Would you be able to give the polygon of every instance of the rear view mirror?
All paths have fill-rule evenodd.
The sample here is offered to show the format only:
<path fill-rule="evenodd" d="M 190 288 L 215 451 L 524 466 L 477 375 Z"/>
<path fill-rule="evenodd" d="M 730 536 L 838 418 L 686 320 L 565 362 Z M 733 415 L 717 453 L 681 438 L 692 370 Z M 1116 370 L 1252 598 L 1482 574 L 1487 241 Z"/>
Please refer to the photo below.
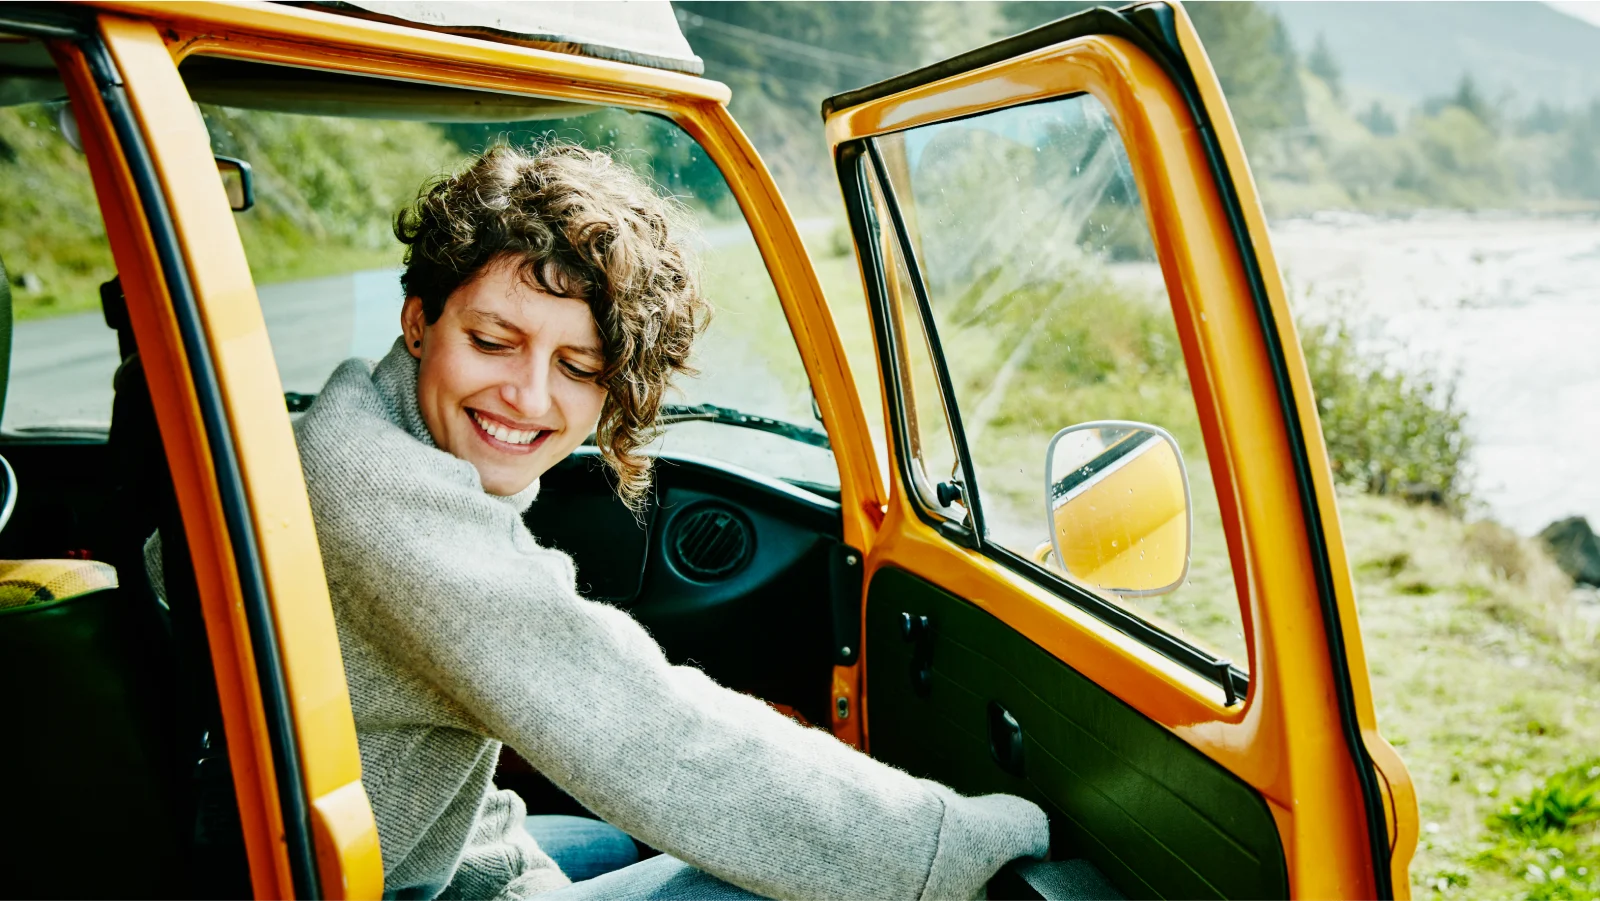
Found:
<path fill-rule="evenodd" d="M 232 210 L 236 212 L 243 212 L 253 207 L 255 201 L 251 166 L 244 160 L 216 155 L 215 162 Z"/>
<path fill-rule="evenodd" d="M 1173 591 L 1185 582 L 1189 568 L 1192 519 L 1187 475 L 1177 443 L 1167 431 L 1141 422 L 1097 421 L 1064 428 L 1051 439 L 1046 458 L 1046 510 L 1051 547 L 1058 565 L 1076 582 L 1124 596 L 1156 595 Z"/>

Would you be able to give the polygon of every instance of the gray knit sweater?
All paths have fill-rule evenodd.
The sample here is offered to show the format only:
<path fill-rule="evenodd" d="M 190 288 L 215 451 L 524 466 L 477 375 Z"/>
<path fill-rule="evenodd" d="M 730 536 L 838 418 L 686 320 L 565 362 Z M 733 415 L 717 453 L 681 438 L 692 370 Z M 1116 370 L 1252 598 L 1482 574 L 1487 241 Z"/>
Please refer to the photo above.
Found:
<path fill-rule="evenodd" d="M 351 359 L 340 366 L 295 428 L 339 633 L 359 739 L 364 785 L 375 813 L 389 895 L 522 898 L 566 884 L 567 879 L 522 829 L 523 804 L 513 792 L 495 790 L 491 782 L 502 740 L 590 810 L 641 840 L 740 887 L 774 898 L 974 898 L 998 867 L 1015 857 L 1045 855 L 1048 829 L 1039 807 L 1013 796 L 965 797 L 872 760 L 818 729 L 805 728 L 757 700 L 717 685 L 697 669 L 669 665 L 658 645 L 627 612 L 579 597 L 569 556 L 537 545 L 521 520 L 538 486 L 510 498 L 485 494 L 473 465 L 435 447 L 416 406 L 416 362 L 399 342 L 379 364 Z"/>

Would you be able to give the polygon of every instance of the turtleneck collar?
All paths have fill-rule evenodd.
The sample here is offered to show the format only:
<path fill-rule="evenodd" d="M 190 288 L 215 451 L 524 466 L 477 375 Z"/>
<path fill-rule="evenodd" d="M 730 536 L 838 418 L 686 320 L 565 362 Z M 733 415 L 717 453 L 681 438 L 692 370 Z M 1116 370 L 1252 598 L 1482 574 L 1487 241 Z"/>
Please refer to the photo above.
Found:
<path fill-rule="evenodd" d="M 377 363 L 372 372 L 372 380 L 384 402 L 389 419 L 427 447 L 438 449 L 421 413 L 417 397 L 417 387 L 420 362 L 410 354 L 402 337 L 397 339 L 387 354 Z M 524 513 L 536 498 L 541 484 L 536 478 L 529 486 L 516 494 L 508 496 L 490 494 L 514 507 L 520 513 Z"/>

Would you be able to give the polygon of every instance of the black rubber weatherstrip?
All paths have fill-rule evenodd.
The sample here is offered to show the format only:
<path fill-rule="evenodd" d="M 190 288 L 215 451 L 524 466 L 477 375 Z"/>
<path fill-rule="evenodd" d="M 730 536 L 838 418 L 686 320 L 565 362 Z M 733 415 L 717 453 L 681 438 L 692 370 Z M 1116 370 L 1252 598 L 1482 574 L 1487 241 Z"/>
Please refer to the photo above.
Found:
<path fill-rule="evenodd" d="M 1112 35 L 1129 39 L 1149 51 L 1152 41 L 1127 20 L 1123 14 L 1136 8 L 1130 5 L 1119 10 L 1101 7 L 1086 10 L 958 55 L 876 83 L 829 97 L 822 102 L 821 111 L 824 121 L 833 113 L 997 63 L 1068 40 L 1089 35 Z"/>
<path fill-rule="evenodd" d="M 972 537 L 978 550 L 986 544 L 986 532 L 975 474 L 957 401 L 940 340 L 920 262 L 904 221 L 896 192 L 875 142 L 868 140 L 867 145 L 868 154 L 877 177 L 884 204 L 890 216 L 911 285 L 941 391 L 941 398 L 964 477 L 961 501 L 970 514 Z"/>
<path fill-rule="evenodd" d="M 1169 634 L 1129 612 L 1045 570 L 1003 547 L 985 543 L 981 550 L 1042 587 L 1197 674 L 1218 683 L 1224 689 L 1224 698 L 1246 696 L 1249 675 L 1222 658 L 1217 658 Z M 868 196 L 861 163 L 868 153 L 864 140 L 841 145 L 837 165 L 851 226 L 860 243 L 871 317 L 874 325 L 880 355 L 879 360 L 888 384 L 905 384 L 889 323 L 885 264 L 877 250 L 879 246 L 879 224 L 867 214 Z M 904 400 L 899 390 L 887 393 L 892 433 L 902 461 L 911 459 Z M 913 506 L 921 520 L 936 528 L 941 525 L 918 504 Z M 909 472 L 902 465 L 900 479 L 914 493 Z"/>
<path fill-rule="evenodd" d="M 1361 787 L 1373 868 L 1375 894 L 1380 898 L 1394 897 L 1386 807 L 1377 771 L 1362 739 L 1325 536 L 1322 527 L 1304 431 L 1300 422 L 1283 349 L 1259 264 L 1249 243 L 1241 204 L 1209 116 L 1200 100 L 1193 73 L 1178 41 L 1171 6 L 1155 1 L 1115 9 L 1096 7 L 911 72 L 823 100 L 821 111 L 825 121 L 832 113 L 1000 62 L 1057 43 L 1090 35 L 1112 35 L 1129 41 L 1153 59 L 1177 86 L 1195 122 L 1248 279 L 1272 370 L 1293 458 L 1331 661 L 1330 667 L 1341 716 L 1341 732 Z M 1022 570 L 1037 582 L 1043 574 L 1034 566 Z M 859 200 L 847 190 L 847 203 Z M 842 146 L 839 171 L 844 175 Z"/>
<path fill-rule="evenodd" d="M 231 544 L 238 562 L 238 574 L 266 719 L 295 895 L 304 899 L 321 899 L 303 779 L 279 648 L 238 461 L 222 402 L 219 384 L 201 323 L 193 289 L 171 218 L 148 151 L 129 105 L 121 77 L 103 44 L 96 37 L 80 35 L 78 39 L 110 117 L 137 190 L 169 290 L 199 402 Z"/>

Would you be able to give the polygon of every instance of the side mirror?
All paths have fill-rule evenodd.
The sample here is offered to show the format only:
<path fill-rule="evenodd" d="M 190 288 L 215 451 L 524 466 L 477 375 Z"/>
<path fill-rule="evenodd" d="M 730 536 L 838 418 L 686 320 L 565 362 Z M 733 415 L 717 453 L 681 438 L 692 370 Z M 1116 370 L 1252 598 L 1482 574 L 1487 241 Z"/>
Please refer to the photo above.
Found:
<path fill-rule="evenodd" d="M 216 155 L 215 162 L 231 207 L 234 212 L 242 212 L 252 208 L 255 201 L 252 170 L 250 165 L 244 160 Z"/>
<path fill-rule="evenodd" d="M 1169 593 L 1184 583 L 1189 570 L 1192 521 L 1189 486 L 1179 446 L 1169 433 L 1153 425 L 1124 421 L 1096 421 L 1064 428 L 1051 439 L 1046 458 L 1046 510 L 1053 560 L 1075 581 L 1122 596 L 1143 596 Z"/>

